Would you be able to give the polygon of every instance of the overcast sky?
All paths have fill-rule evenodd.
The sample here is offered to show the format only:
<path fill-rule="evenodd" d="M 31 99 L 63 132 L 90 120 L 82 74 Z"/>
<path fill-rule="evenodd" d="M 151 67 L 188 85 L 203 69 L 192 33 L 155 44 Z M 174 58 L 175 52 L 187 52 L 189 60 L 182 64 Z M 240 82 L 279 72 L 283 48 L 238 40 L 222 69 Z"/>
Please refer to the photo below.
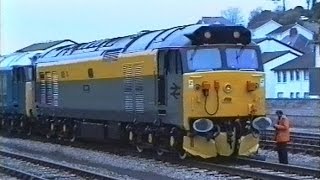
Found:
<path fill-rule="evenodd" d="M 71 39 L 78 42 L 83 42 L 131 34 L 143 30 L 149 30 L 193 23 L 197 22 L 203 16 L 220 16 L 221 11 L 230 7 L 237 7 L 241 9 L 244 17 L 247 19 L 250 11 L 258 7 L 265 9 L 274 9 L 277 5 L 270 1 L 266 0 L 0 0 L 1 6 L 1 35 L 0 54 L 7 54 L 36 42 L 42 42 L 50 40 L 67 39 Z M 288 9 L 298 5 L 305 6 L 307 0 L 288 0 Z"/>

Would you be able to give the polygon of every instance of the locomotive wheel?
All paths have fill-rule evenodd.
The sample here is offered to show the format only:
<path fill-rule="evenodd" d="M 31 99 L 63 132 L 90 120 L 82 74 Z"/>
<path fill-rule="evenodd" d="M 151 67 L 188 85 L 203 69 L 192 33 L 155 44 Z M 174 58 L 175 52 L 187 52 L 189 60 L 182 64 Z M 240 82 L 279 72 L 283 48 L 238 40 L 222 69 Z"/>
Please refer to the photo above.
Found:
<path fill-rule="evenodd" d="M 188 155 L 186 151 L 182 150 L 178 152 L 178 155 L 179 159 L 183 160 L 187 158 L 187 154 Z"/>
<path fill-rule="evenodd" d="M 0 119 L 0 128 L 3 128 L 4 126 L 4 120 L 2 119 Z"/>
<path fill-rule="evenodd" d="M 14 129 L 14 121 L 12 120 L 10 121 L 9 122 L 10 126 L 8 128 L 8 133 L 13 133 Z"/>
<path fill-rule="evenodd" d="M 162 156 L 164 153 L 164 151 L 160 149 L 157 149 L 156 152 L 158 156 Z"/>
<path fill-rule="evenodd" d="M 142 153 L 144 149 L 138 145 L 136 145 L 136 148 L 139 153 Z"/>
<path fill-rule="evenodd" d="M 60 141 L 64 140 L 65 134 L 67 130 L 67 128 L 66 124 L 62 124 L 62 129 L 60 132 L 59 130 L 58 139 Z"/>
<path fill-rule="evenodd" d="M 52 123 L 50 123 L 50 128 L 47 133 L 46 136 L 47 139 L 50 139 L 52 137 L 54 129 L 54 124 Z"/>
<path fill-rule="evenodd" d="M 76 127 L 78 126 L 74 125 L 71 131 L 71 136 L 69 140 L 70 142 L 74 142 L 76 139 Z"/>
<path fill-rule="evenodd" d="M 49 132 L 46 134 L 46 138 L 49 139 L 51 138 L 51 132 Z"/>
<path fill-rule="evenodd" d="M 18 131 L 18 133 L 23 133 L 24 129 L 24 124 L 23 119 L 21 122 L 20 120 Z"/>
<path fill-rule="evenodd" d="M 31 136 L 32 132 L 32 127 L 33 126 L 29 125 L 28 125 L 27 129 L 28 127 L 27 136 Z"/>

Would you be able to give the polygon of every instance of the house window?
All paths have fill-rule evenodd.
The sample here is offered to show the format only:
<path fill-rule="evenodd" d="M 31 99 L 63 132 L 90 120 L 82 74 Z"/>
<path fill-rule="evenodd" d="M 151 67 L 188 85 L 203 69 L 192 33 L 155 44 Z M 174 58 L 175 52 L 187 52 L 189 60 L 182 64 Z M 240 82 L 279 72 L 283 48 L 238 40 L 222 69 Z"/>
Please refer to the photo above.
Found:
<path fill-rule="evenodd" d="M 285 93 L 282 92 L 278 92 L 277 95 L 278 98 L 283 98 L 283 94 Z"/>
<path fill-rule="evenodd" d="M 309 80 L 309 71 L 308 70 L 304 70 L 304 80 Z"/>
<path fill-rule="evenodd" d="M 290 73 L 290 80 L 293 81 L 294 79 L 294 71 L 291 70 Z"/>
<path fill-rule="evenodd" d="M 296 98 L 300 98 L 300 93 L 298 92 L 296 92 Z"/>
<path fill-rule="evenodd" d="M 307 92 L 304 93 L 304 98 L 309 98 L 309 93 Z"/>
<path fill-rule="evenodd" d="M 277 75 L 278 82 L 281 82 L 281 72 L 279 71 L 278 70 Z"/>
<path fill-rule="evenodd" d="M 299 70 L 296 70 L 296 79 L 297 81 L 300 80 L 300 74 Z"/>
<path fill-rule="evenodd" d="M 287 82 L 287 75 L 285 70 L 283 73 L 282 71 L 283 77 L 283 82 Z"/>
<path fill-rule="evenodd" d="M 290 98 L 294 98 L 294 92 L 291 92 L 290 94 Z"/>

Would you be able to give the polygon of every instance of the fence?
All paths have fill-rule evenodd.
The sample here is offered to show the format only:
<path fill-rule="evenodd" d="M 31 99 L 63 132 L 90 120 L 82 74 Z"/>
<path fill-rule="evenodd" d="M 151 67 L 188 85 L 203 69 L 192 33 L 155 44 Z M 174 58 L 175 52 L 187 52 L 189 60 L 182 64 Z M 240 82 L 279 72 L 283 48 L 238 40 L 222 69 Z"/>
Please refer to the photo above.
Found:
<path fill-rule="evenodd" d="M 267 99 L 266 101 L 267 111 L 267 115 L 273 119 L 273 120 L 276 118 L 275 113 L 276 110 L 282 110 L 287 116 L 287 117 L 291 119 L 294 125 L 294 127 L 309 128 L 320 128 L 320 99 Z"/>

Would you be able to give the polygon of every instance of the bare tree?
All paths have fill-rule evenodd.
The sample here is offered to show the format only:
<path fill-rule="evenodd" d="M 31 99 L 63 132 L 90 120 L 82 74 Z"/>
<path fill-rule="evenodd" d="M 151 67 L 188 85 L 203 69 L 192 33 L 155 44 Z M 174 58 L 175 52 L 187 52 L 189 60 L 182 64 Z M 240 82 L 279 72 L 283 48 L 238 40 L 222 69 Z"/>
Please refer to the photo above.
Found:
<path fill-rule="evenodd" d="M 307 7 L 308 11 L 311 7 L 310 8 L 311 0 L 306 0 Z"/>
<path fill-rule="evenodd" d="M 263 11 L 261 7 L 259 7 L 255 9 L 250 12 L 249 21 L 253 20 L 254 18 L 260 14 L 261 14 L 262 10 Z"/>
<path fill-rule="evenodd" d="M 306 0 L 307 6 L 308 11 L 309 10 L 313 8 L 313 7 L 317 2 L 317 0 Z"/>
<path fill-rule="evenodd" d="M 230 21 L 235 24 L 240 24 L 244 22 L 244 19 L 241 12 L 239 8 L 232 7 L 230 8 L 229 8 L 225 10 L 221 11 L 221 14 L 222 16 Z"/>
<path fill-rule="evenodd" d="M 311 8 L 310 9 L 314 7 L 317 2 L 317 0 L 311 0 Z"/>
<path fill-rule="evenodd" d="M 274 2 L 278 2 L 282 1 L 282 8 L 284 9 L 282 9 L 284 13 L 286 10 L 286 0 L 270 0 Z"/>

